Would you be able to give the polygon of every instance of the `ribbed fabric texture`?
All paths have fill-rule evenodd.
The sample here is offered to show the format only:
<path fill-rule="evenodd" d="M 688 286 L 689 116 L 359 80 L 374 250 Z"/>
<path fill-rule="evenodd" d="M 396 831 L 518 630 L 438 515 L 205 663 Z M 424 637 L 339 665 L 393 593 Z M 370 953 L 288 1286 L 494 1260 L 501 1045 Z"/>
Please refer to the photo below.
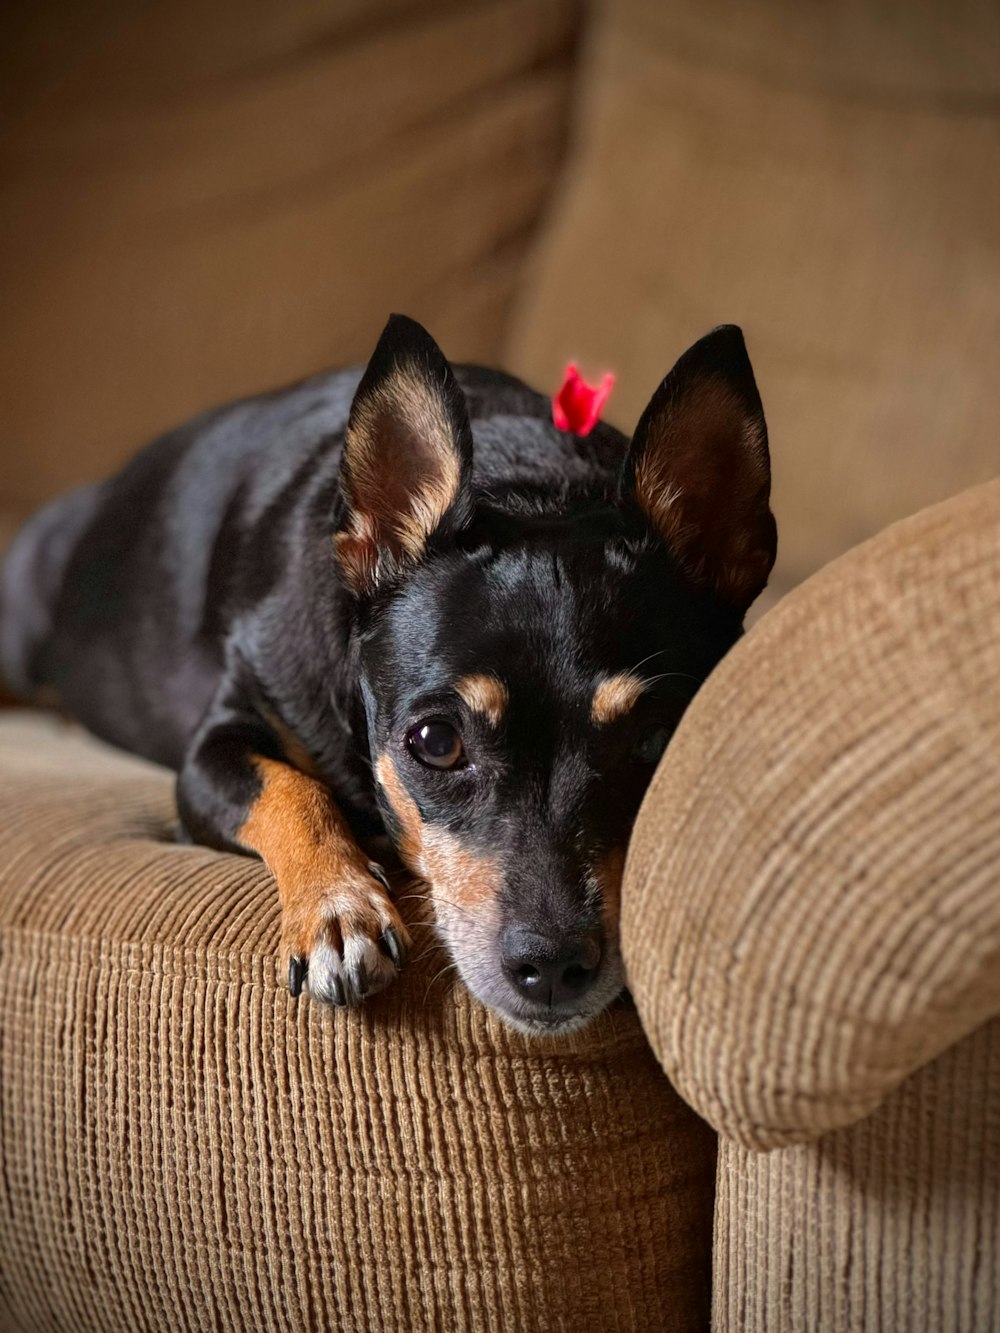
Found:
<path fill-rule="evenodd" d="M 767 615 L 705 685 L 687 714 L 647 797 L 632 842 L 623 894 L 624 950 L 637 1005 L 664 1066 L 691 1103 L 721 1130 L 712 1307 L 714 1333 L 980 1333 L 1000 1329 L 1000 505 L 1000 483 L 991 483 L 897 525 L 826 569 Z"/>
<path fill-rule="evenodd" d="M 633 1010 L 622 1003 L 576 1039 L 537 1043 L 508 1032 L 440 971 L 447 961 L 414 921 L 423 949 L 397 985 L 353 1014 L 292 1000 L 274 978 L 279 906 L 273 883 L 259 863 L 171 843 L 172 787 L 170 776 L 43 720 L 7 715 L 0 723 L 0 1325 L 4 1333 L 56 1330 L 387 1330 L 701 1330 L 707 1325 L 715 1139 L 670 1088 L 646 1044 Z"/>
<path fill-rule="evenodd" d="M 1000 1327 L 1000 1021 L 985 1025 L 910 1078 L 870 1118 L 811 1143 L 760 1155 L 724 1139 L 720 1146 L 713 1309 L 714 1333 L 995 1333 Z"/>
<path fill-rule="evenodd" d="M 654 1047 L 679 1090 L 716 1128 L 751 1148 L 768 1148 L 813 1137 L 868 1114 L 910 1073 L 1000 1011 L 1000 483 L 994 481 L 894 526 L 826 568 L 779 604 L 722 663 L 689 709 L 647 795 L 631 843 L 623 895 L 623 947 L 633 993 Z"/>

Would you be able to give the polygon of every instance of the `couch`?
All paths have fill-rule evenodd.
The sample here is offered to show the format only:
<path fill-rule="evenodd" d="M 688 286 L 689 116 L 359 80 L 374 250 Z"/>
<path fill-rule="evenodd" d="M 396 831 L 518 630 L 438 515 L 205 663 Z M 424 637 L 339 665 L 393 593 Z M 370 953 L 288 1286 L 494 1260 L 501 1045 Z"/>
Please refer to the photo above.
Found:
<path fill-rule="evenodd" d="M 442 971 L 412 892 L 401 893 L 422 950 L 399 984 L 354 1013 L 292 1000 L 276 976 L 277 892 L 260 864 L 174 842 L 171 775 L 85 738 L 64 723 L 12 712 L 0 724 L 0 1124 L 0 1310 L 4 1329 L 547 1329 L 697 1330 L 735 1330 L 989 1330 L 1000 1315 L 1000 480 L 899 523 L 806 582 L 760 621 L 700 690 L 658 770 L 637 821 L 622 891 L 623 949 L 632 995 L 575 1038 L 537 1042 L 507 1032 Z"/>
<path fill-rule="evenodd" d="M 0 51 L 0 291 L 0 521 L 117 466 L 145 439 L 208 406 L 367 356 L 392 308 L 424 321 L 451 358 L 495 362 L 554 392 L 569 358 L 591 375 L 617 373 L 608 416 L 629 432 L 658 382 L 688 344 L 720 321 L 744 325 L 769 419 L 781 540 L 769 601 L 885 525 L 1000 472 L 1000 412 L 994 385 L 1000 352 L 1000 156 L 1000 20 L 992 0 L 802 5 L 790 0 L 593 0 L 237 0 L 213 4 L 13 0 Z"/>

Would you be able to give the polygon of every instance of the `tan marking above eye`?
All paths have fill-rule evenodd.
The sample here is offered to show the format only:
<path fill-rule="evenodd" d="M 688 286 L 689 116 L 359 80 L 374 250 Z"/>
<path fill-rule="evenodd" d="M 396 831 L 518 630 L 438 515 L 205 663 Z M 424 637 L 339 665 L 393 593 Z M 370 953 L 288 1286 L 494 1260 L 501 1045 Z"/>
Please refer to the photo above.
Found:
<path fill-rule="evenodd" d="M 628 672 L 624 672 L 603 679 L 598 685 L 594 693 L 591 706 L 591 721 L 598 725 L 606 724 L 615 720 L 628 713 L 641 696 L 646 687 L 646 682 L 639 677 Z"/>
<path fill-rule="evenodd" d="M 460 679 L 455 685 L 455 690 L 472 711 L 482 714 L 494 725 L 498 725 L 502 719 L 509 702 L 509 696 L 507 688 L 501 680 L 491 674 L 482 673 L 468 675 Z"/>

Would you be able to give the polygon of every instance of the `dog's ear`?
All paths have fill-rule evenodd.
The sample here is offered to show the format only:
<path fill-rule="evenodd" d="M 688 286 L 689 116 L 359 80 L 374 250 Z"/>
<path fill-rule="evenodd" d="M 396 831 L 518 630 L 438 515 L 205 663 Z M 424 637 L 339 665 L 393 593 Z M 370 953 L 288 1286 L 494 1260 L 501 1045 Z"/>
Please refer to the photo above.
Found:
<path fill-rule="evenodd" d="M 340 479 L 345 512 L 334 542 L 346 583 L 358 594 L 371 594 L 382 581 L 422 558 L 431 537 L 444 537 L 468 519 L 471 502 L 472 435 L 464 396 L 443 353 L 425 329 L 410 318 L 393 314 L 384 329 L 356 393 L 350 413 Z"/>
<path fill-rule="evenodd" d="M 651 524 L 691 579 L 708 586 L 733 609 L 744 612 L 765 586 L 776 555 L 776 526 L 769 507 L 770 469 L 766 427 L 762 407 L 741 330 L 731 325 L 718 327 L 693 345 L 678 361 L 656 391 L 637 425 L 624 471 L 624 493 L 636 500 Z"/>

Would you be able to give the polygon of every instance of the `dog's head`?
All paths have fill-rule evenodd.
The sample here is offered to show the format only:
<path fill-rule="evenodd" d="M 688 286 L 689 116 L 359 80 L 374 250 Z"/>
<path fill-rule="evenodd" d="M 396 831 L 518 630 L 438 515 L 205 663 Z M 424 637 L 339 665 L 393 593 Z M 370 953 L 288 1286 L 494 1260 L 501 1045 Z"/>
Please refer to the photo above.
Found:
<path fill-rule="evenodd" d="M 611 1002 L 624 986 L 617 927 L 620 884 L 629 832 L 657 762 L 692 693 L 739 635 L 745 610 L 765 585 L 776 552 L 765 422 L 742 336 L 734 326 L 717 329 L 691 348 L 664 379 L 612 466 L 593 457 L 579 477 L 553 475 L 549 459 L 567 443 L 540 417 L 506 417 L 489 423 L 493 472 L 473 475 L 474 427 L 456 377 L 433 340 L 416 323 L 393 317 L 357 390 L 346 438 L 337 551 L 344 579 L 356 595 L 361 682 L 379 803 L 401 857 L 428 885 L 438 928 L 467 986 L 510 1024 L 531 1031 L 577 1028 Z M 523 470 L 532 459 L 551 484 L 532 487 Z"/>

